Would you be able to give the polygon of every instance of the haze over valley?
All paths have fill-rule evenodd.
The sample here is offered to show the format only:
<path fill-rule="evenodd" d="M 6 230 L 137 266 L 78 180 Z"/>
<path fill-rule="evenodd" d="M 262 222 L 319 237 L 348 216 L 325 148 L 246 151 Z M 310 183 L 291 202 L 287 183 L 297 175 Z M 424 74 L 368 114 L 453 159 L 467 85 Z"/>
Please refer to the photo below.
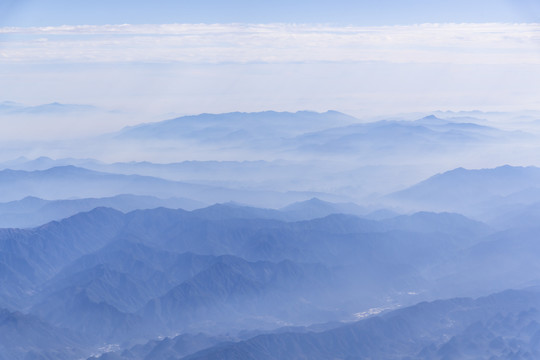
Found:
<path fill-rule="evenodd" d="M 421 0 L 253 2 L 242 1 L 125 1 L 0 1 L 0 360 L 313 359 L 449 360 L 454 359 L 539 359 L 540 355 L 540 66 L 540 7 L 532 0 L 425 1 Z"/>
<path fill-rule="evenodd" d="M 102 148 L 137 148 L 130 156 L 179 153 L 187 141 L 191 149 L 218 156 L 221 148 L 231 160 L 195 160 L 161 163 L 146 161 L 107 162 L 99 158 L 47 157 L 29 158 L 23 156 L 2 162 L 0 169 L 2 229 L 0 233 L 3 285 L 0 297 L 4 311 L 2 327 L 12 340 L 3 344 L 3 355 L 16 359 L 35 354 L 60 358 L 140 359 L 158 357 L 221 358 L 240 352 L 244 358 L 296 358 L 308 355 L 321 359 L 340 354 L 378 354 L 382 359 L 407 354 L 427 358 L 444 358 L 449 334 L 441 337 L 437 322 L 422 325 L 432 336 L 406 332 L 406 339 L 423 338 L 410 347 L 378 334 L 398 320 L 414 328 L 419 326 L 403 314 L 420 310 L 419 317 L 436 316 L 453 322 L 451 336 L 458 340 L 476 320 L 491 334 L 495 314 L 519 318 L 534 305 L 539 280 L 536 234 L 540 217 L 539 167 L 506 165 L 480 169 L 451 168 L 460 155 L 475 152 L 474 163 L 492 164 L 495 148 L 533 148 L 536 141 L 534 114 L 529 113 L 530 131 L 500 129 L 497 121 L 465 114 L 427 115 L 415 119 L 363 121 L 336 111 L 286 113 L 282 112 L 206 114 L 148 123 L 81 141 L 82 146 L 99 143 Z M 493 354 L 504 357 L 515 352 L 514 342 L 523 342 L 527 354 L 535 354 L 534 331 L 524 338 L 522 332 L 504 333 L 497 348 L 480 342 L 473 354 Z M 493 313 L 479 315 L 475 298 L 491 294 L 500 300 Z M 352 343 L 330 346 L 331 338 L 343 330 L 359 332 Z M 517 306 L 505 290 L 520 289 L 533 303 Z M 295 342 L 296 353 L 263 343 L 250 347 L 259 341 Z M 362 346 L 365 336 L 388 347 L 387 354 Z M 460 309 L 448 308 L 444 301 L 408 308 L 419 302 L 455 298 Z M 453 343 L 453 353 L 467 355 L 471 348 Z M 51 152 L 63 148 L 62 142 L 43 143 Z M 257 160 L 231 156 L 244 153 L 261 158 Z M 471 315 L 452 320 L 457 310 Z M 34 341 L 46 335 L 54 337 L 45 343 Z M 518 114 L 495 114 L 499 118 Z M 536 314 L 526 320 L 534 324 Z"/>

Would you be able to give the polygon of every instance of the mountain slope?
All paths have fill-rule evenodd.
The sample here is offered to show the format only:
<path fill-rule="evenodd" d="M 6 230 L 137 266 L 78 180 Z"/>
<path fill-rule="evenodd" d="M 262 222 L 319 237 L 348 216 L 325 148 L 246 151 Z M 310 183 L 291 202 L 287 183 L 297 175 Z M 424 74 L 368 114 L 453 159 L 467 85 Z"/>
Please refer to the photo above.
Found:
<path fill-rule="evenodd" d="M 292 319 L 292 315 L 285 310 L 295 308 L 301 300 L 305 302 L 303 311 L 314 311 L 307 304 L 314 295 L 320 295 L 316 289 L 329 285 L 332 278 L 330 273 L 323 265 L 299 264 L 287 260 L 279 263 L 261 262 L 249 262 L 233 256 L 222 256 L 215 259 L 210 266 L 187 281 L 173 288 L 162 296 L 149 302 L 142 310 L 142 316 L 151 323 L 158 320 L 174 331 L 180 328 L 186 331 L 186 326 L 194 327 L 195 331 L 202 324 L 213 324 L 214 330 L 226 324 L 237 326 L 252 327 L 254 323 L 263 326 L 268 326 L 265 322 L 275 323 Z M 301 317 L 302 313 L 295 316 Z"/>
<path fill-rule="evenodd" d="M 241 140 L 253 142 L 258 139 L 290 135 L 350 122 L 355 121 L 353 117 L 334 111 L 329 111 L 325 113 L 319 113 L 307 111 L 300 111 L 295 113 L 267 111 L 266 112 L 248 113 L 203 114 L 191 116 L 187 116 L 155 123 L 151 123 L 125 128 L 115 136 L 121 139 L 187 139 L 191 141 L 208 142 L 235 142 Z"/>
<path fill-rule="evenodd" d="M 304 220 L 325 217 L 332 214 L 342 214 L 363 215 L 367 213 L 368 211 L 360 206 L 353 203 L 333 203 L 324 201 L 317 198 L 312 198 L 312 199 L 301 202 L 294 203 L 280 209 L 281 211 L 285 213 L 291 218 L 297 220 Z"/>
<path fill-rule="evenodd" d="M 52 222 L 36 228 L 27 230 L 13 229 L 0 229 L 0 267 L 7 271 L 6 281 L 0 289 L 0 296 L 8 305 L 13 301 L 20 306 L 23 301 L 33 294 L 33 287 L 37 286 L 55 274 L 63 267 L 80 256 L 97 250 L 117 235 L 119 231 L 123 226 L 123 214 L 115 210 L 103 208 L 97 208 L 89 212 L 77 214 L 60 222 Z"/>
<path fill-rule="evenodd" d="M 226 202 L 234 200 L 251 204 L 271 204 L 267 206 L 279 206 L 315 195 L 311 193 L 294 192 L 282 193 L 273 191 L 241 190 L 166 180 L 154 177 L 135 175 L 126 175 L 100 172 L 72 166 L 63 166 L 42 170 L 31 171 L 15 170 L 0 170 L 0 201 L 12 201 L 31 196 L 52 199 L 107 197 L 123 194 L 146 195 L 164 198 L 177 197 L 183 197 L 206 203 Z M 329 199 L 336 197 L 328 195 Z"/>
<path fill-rule="evenodd" d="M 536 309 L 540 303 L 540 296 L 537 291 L 509 291 L 474 300 L 466 298 L 461 298 L 420 304 L 320 333 L 290 333 L 259 336 L 246 341 L 216 346 L 185 358 L 190 360 L 231 359 L 256 359 L 260 360 L 273 359 L 387 359 L 449 359 L 504 358 L 529 359 L 539 354 L 538 349 L 540 330 L 540 312 Z"/>
<path fill-rule="evenodd" d="M 391 194 L 387 199 L 403 206 L 441 211 L 453 211 L 469 213 L 484 202 L 497 197 L 504 196 L 531 188 L 537 187 L 540 182 L 540 168 L 532 167 L 515 167 L 507 165 L 491 169 L 469 170 L 460 168 L 436 175 L 411 187 L 401 191 Z"/>
<path fill-rule="evenodd" d="M 118 210 L 123 212 L 127 212 L 139 209 L 155 208 L 159 207 L 180 208 L 188 210 L 203 207 L 204 203 L 198 202 L 193 200 L 180 198 L 161 199 L 150 196 L 143 196 L 122 194 L 113 197 L 103 198 L 95 198 L 64 200 L 45 200 L 33 197 L 27 197 L 21 200 L 4 203 L 0 203 L 0 228 L 25 228 L 38 226 L 54 220 L 58 220 L 99 207 L 106 207 Z"/>
<path fill-rule="evenodd" d="M 19 312 L 11 312 L 0 308 L 0 359 L 5 360 L 12 359 L 14 360 L 46 358 L 65 360 L 83 357 L 89 353 L 85 348 L 85 341 L 83 337 L 76 335 L 68 330 L 55 327 L 47 323 L 32 315 L 26 315 Z"/>

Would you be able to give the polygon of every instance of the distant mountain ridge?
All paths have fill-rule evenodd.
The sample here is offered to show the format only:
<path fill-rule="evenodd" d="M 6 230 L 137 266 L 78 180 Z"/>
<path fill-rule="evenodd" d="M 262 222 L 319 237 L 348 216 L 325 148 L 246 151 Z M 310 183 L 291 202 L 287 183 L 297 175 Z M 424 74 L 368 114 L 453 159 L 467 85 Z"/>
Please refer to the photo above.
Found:
<path fill-rule="evenodd" d="M 21 200 L 4 203 L 0 203 L 0 228 L 12 227 L 25 228 L 41 225 L 54 220 L 59 220 L 76 214 L 85 211 L 89 211 L 98 207 L 108 207 L 125 212 L 141 209 L 162 207 L 175 208 L 182 208 L 188 210 L 204 207 L 205 203 L 183 198 L 176 198 L 162 199 L 150 196 L 120 194 L 112 197 L 98 198 L 91 198 L 67 200 L 46 200 L 35 197 L 27 197 Z"/>
<path fill-rule="evenodd" d="M 540 168 L 534 167 L 517 167 L 506 165 L 490 169 L 467 170 L 463 168 L 459 168 L 433 176 L 411 187 L 389 195 L 388 199 L 412 207 L 439 211 L 443 210 L 470 213 L 472 208 L 491 201 L 523 191 L 531 190 L 540 186 Z"/>
<path fill-rule="evenodd" d="M 71 104 L 64 104 L 56 102 L 32 106 L 27 106 L 19 103 L 7 101 L 0 103 L 0 112 L 11 114 L 28 114 L 32 115 L 49 114 L 63 114 L 79 112 L 94 112 L 99 110 L 99 108 L 93 105 Z"/>
<path fill-rule="evenodd" d="M 268 130 L 274 133 L 283 133 L 303 131 L 307 128 L 318 128 L 332 124 L 340 124 L 357 121 L 354 117 L 335 111 L 330 111 L 322 113 L 307 111 L 299 111 L 295 113 L 285 112 L 266 111 L 266 112 L 247 113 L 237 112 L 218 114 L 205 114 L 186 116 L 154 123 L 141 124 L 123 129 L 115 135 L 120 138 L 156 138 L 160 139 L 177 138 L 196 138 L 205 135 L 203 130 L 208 129 L 213 126 L 213 130 L 208 132 L 208 138 L 217 139 L 229 136 L 237 131 L 263 130 L 264 136 Z M 250 133 L 258 138 L 257 133 Z"/>
<path fill-rule="evenodd" d="M 309 192 L 286 192 L 249 190 L 237 189 L 183 182 L 166 180 L 154 177 L 137 175 L 127 175 L 95 171 L 70 165 L 54 167 L 44 170 L 29 171 L 5 169 L 0 171 L 0 201 L 11 201 L 30 196 L 53 199 L 104 197 L 110 197 L 121 194 L 145 195 L 165 198 L 176 197 L 183 197 L 204 203 L 226 202 L 231 200 L 260 203 L 269 203 L 278 206 L 282 206 L 293 201 L 316 195 Z M 330 198 L 340 198 L 329 194 L 318 194 Z"/>
<path fill-rule="evenodd" d="M 2 157 L 16 160 L 0 162 L 0 360 L 98 359 L 103 360 L 197 359 L 286 359 L 491 360 L 540 358 L 540 291 L 533 286 L 540 285 L 540 168 L 507 165 L 484 169 L 483 165 L 535 163 L 540 128 L 532 112 L 512 124 L 497 122 L 507 115 L 476 112 L 436 112 L 367 122 L 339 112 L 265 112 L 251 113 L 202 114 L 137 125 L 93 137 L 49 144 L 42 142 L 22 153 L 29 146 L 11 141 Z M 0 114 L 6 118 L 47 119 L 32 114 L 54 115 L 68 124 L 84 112 L 97 117 L 96 110 L 51 104 L 11 114 L 7 108 L 26 108 L 20 104 L 0 103 Z"/>

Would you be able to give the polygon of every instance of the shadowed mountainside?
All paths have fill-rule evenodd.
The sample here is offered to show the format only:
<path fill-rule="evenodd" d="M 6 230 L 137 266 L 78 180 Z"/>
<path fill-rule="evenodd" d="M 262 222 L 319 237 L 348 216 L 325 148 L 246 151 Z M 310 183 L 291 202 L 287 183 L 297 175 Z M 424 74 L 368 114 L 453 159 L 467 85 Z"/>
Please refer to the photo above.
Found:
<path fill-rule="evenodd" d="M 467 298 L 461 298 L 423 303 L 320 333 L 291 333 L 263 335 L 237 343 L 219 345 L 184 358 L 189 360 L 232 359 L 325 359 L 347 358 L 370 359 L 475 359 L 479 358 L 502 359 L 532 359 L 540 355 L 540 313 L 538 309 L 540 297 L 537 291 L 508 291 L 474 300 Z"/>

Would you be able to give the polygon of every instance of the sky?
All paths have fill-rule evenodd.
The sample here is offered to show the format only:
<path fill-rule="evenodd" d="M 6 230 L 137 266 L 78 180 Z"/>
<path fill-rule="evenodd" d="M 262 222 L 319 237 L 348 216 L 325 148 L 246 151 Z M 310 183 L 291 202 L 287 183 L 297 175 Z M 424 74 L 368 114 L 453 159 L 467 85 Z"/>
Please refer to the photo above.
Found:
<path fill-rule="evenodd" d="M 310 0 L 276 0 L 272 1 L 250 0 L 157 0 L 151 1 L 129 0 L 2 0 L 0 4 L 0 21 L 3 26 L 49 26 L 90 24 L 94 25 L 117 24 L 209 23 L 327 23 L 363 26 L 425 23 L 466 22 L 538 22 L 540 3 L 536 0 L 399 0 L 336 0 L 332 1 Z"/>
<path fill-rule="evenodd" d="M 539 108 L 540 82 L 540 4 L 537 0 L 401 1 L 241 1 L 126 1 L 0 0 L 0 102 L 11 101 L 30 106 L 54 102 L 93 105 L 105 111 L 102 116 L 79 116 L 77 120 L 68 117 L 44 120 L 0 115 L 3 134 L 10 137 L 32 133 L 36 136 L 73 136 L 114 130 L 143 121 L 155 121 L 178 115 L 212 112 L 279 110 L 284 111 L 310 110 L 321 111 L 332 109 L 362 117 L 407 112 L 445 110 L 472 110 L 501 111 Z"/>

